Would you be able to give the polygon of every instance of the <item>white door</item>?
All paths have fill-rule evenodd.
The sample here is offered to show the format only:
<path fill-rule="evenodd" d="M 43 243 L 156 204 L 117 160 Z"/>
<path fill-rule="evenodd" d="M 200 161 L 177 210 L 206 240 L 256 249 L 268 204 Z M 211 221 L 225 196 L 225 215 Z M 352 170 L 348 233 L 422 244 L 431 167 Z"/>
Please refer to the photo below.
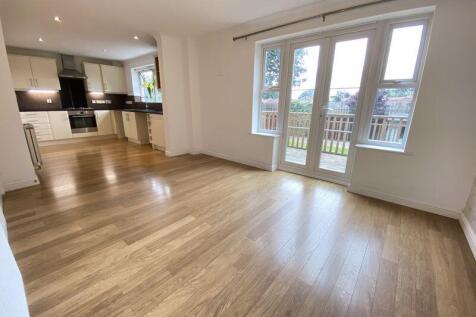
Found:
<path fill-rule="evenodd" d="M 95 110 L 94 112 L 96 117 L 96 121 L 98 130 L 98 135 L 110 135 L 114 133 L 111 111 L 107 110 Z"/>
<path fill-rule="evenodd" d="M 8 56 L 9 64 L 13 81 L 14 89 L 22 90 L 33 89 L 35 88 L 35 83 L 34 85 L 33 79 L 30 62 L 30 56 L 14 55 L 9 54 Z"/>
<path fill-rule="evenodd" d="M 84 70 L 87 77 L 86 81 L 87 85 L 87 90 L 90 92 L 103 92 L 103 84 L 100 66 L 99 64 L 87 63 L 83 63 Z"/>
<path fill-rule="evenodd" d="M 127 89 L 126 84 L 124 70 L 122 67 L 113 66 L 109 65 L 101 65 L 101 69 L 103 80 L 104 92 L 111 93 L 123 93 L 123 94 L 127 93 Z"/>
<path fill-rule="evenodd" d="M 65 139 L 72 138 L 72 133 L 68 113 L 65 111 L 49 111 L 48 114 L 50 124 L 54 139 Z"/>
<path fill-rule="evenodd" d="M 61 90 L 58 74 L 56 63 L 56 59 L 39 57 L 30 57 L 31 68 L 36 88 L 38 89 L 51 90 Z"/>
<path fill-rule="evenodd" d="M 284 135 L 281 146 L 280 168 L 286 170 L 340 183 L 345 183 L 349 181 L 353 154 L 353 144 L 355 143 L 358 120 L 362 97 L 360 92 L 366 76 L 370 42 L 373 36 L 373 31 L 364 31 L 339 36 L 327 37 L 307 42 L 298 42 L 291 45 L 291 55 L 289 59 L 287 102 L 285 106 L 284 127 Z"/>

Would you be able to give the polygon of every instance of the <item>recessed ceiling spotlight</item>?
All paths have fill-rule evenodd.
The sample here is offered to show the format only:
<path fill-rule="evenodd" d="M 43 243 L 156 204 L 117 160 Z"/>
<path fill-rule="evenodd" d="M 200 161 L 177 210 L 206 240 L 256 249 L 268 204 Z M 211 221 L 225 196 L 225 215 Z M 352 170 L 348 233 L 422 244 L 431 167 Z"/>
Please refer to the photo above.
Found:
<path fill-rule="evenodd" d="M 62 20 L 59 16 L 55 16 L 54 19 L 55 22 L 61 23 L 62 21 Z"/>
<path fill-rule="evenodd" d="M 38 42 L 44 42 L 43 38 L 41 37 L 39 37 L 38 40 Z"/>
<path fill-rule="evenodd" d="M 135 40 L 139 40 L 139 38 L 136 34 L 135 36 L 133 36 L 134 41 Z"/>
<path fill-rule="evenodd" d="M 107 49 L 103 49 L 103 52 L 107 52 Z"/>

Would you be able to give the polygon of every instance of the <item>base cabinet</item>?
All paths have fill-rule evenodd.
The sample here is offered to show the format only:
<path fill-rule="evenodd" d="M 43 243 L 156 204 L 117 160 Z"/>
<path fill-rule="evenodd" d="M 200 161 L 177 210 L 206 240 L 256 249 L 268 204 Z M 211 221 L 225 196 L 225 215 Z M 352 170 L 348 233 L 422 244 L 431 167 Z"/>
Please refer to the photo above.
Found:
<path fill-rule="evenodd" d="M 33 125 L 35 130 L 36 136 L 38 141 L 48 141 L 54 139 L 53 132 L 50 122 L 48 112 L 44 111 L 36 111 L 32 112 L 21 112 L 20 114 L 22 123 L 24 124 L 28 123 Z"/>
<path fill-rule="evenodd" d="M 50 124 L 54 140 L 55 139 L 68 139 L 73 137 L 70 125 L 68 113 L 65 111 L 49 111 L 48 114 Z"/>
<path fill-rule="evenodd" d="M 112 111 L 108 110 L 95 110 L 94 112 L 96 120 L 98 132 L 96 133 L 100 136 L 105 135 L 110 135 L 114 134 Z"/>
<path fill-rule="evenodd" d="M 165 137 L 165 131 L 164 120 L 163 115 L 155 114 L 148 114 L 149 140 L 153 148 L 164 151 L 166 146 Z"/>
<path fill-rule="evenodd" d="M 131 142 L 139 144 L 149 144 L 149 139 L 146 114 L 142 113 L 124 111 L 122 113 L 123 119 L 124 133 L 126 138 Z"/>

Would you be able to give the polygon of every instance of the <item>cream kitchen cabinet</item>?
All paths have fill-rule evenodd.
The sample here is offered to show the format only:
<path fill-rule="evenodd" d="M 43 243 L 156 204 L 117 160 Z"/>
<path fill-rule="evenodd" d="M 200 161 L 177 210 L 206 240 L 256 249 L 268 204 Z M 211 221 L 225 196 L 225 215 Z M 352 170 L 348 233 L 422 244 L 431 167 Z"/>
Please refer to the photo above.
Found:
<path fill-rule="evenodd" d="M 85 62 L 83 63 L 84 71 L 87 77 L 86 82 L 87 86 L 87 90 L 90 92 L 103 92 L 103 87 L 101 69 L 99 64 L 87 63 Z"/>
<path fill-rule="evenodd" d="M 92 92 L 96 92 L 115 93 L 127 94 L 127 90 L 125 76 L 123 67 L 90 63 L 85 62 L 83 65 L 85 73 L 87 76 L 87 87 L 88 91 Z"/>
<path fill-rule="evenodd" d="M 164 120 L 163 115 L 157 114 L 147 114 L 148 119 L 149 135 L 149 140 L 153 148 L 164 151 L 166 143 L 165 142 L 165 133 Z"/>
<path fill-rule="evenodd" d="M 48 141 L 54 139 L 53 132 L 50 123 L 48 112 L 44 111 L 37 111 L 33 112 L 20 112 L 21 120 L 23 124 L 28 123 L 33 124 L 38 141 Z"/>
<path fill-rule="evenodd" d="M 124 70 L 122 67 L 107 65 L 100 65 L 101 67 L 102 76 L 104 92 L 107 93 L 116 93 L 127 94 L 127 90 L 125 77 Z"/>
<path fill-rule="evenodd" d="M 129 141 L 134 143 L 141 144 L 149 144 L 149 139 L 146 114 L 142 113 L 122 111 L 123 120 L 124 132 Z"/>
<path fill-rule="evenodd" d="M 113 117 L 112 111 L 108 110 L 95 110 L 94 112 L 96 120 L 97 126 L 98 131 L 97 132 L 99 136 L 104 135 L 110 135 L 114 134 L 113 121 L 112 115 Z"/>
<path fill-rule="evenodd" d="M 44 90 L 61 90 L 58 76 L 58 72 L 56 64 L 56 59 L 50 58 L 26 56 L 9 54 L 8 57 L 15 90 L 41 89 Z"/>
<path fill-rule="evenodd" d="M 52 132 L 52 135 L 55 140 L 60 139 L 68 139 L 73 137 L 69 120 L 68 111 L 49 111 L 48 114 L 49 121 Z"/>

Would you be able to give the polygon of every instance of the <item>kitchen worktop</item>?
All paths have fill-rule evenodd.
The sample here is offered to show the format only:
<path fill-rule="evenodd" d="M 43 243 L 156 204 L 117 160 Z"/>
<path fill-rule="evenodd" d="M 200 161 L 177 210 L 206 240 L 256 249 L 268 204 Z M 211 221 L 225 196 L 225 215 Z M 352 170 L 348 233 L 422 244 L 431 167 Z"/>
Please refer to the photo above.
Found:
<path fill-rule="evenodd" d="M 163 111 L 155 109 L 151 109 L 127 108 L 128 109 L 120 108 L 117 108 L 113 109 L 106 109 L 109 110 L 122 111 L 146 113 L 163 115 Z M 57 109 L 59 108 L 53 108 L 51 109 L 21 109 L 20 112 L 26 112 L 47 111 L 60 111 L 79 110 L 85 110 L 83 109 L 78 109 L 64 108 Z M 100 110 L 98 109 L 86 109 L 89 110 Z"/>
<path fill-rule="evenodd" d="M 155 109 L 119 109 L 117 110 L 132 112 L 139 112 L 143 113 L 158 114 L 163 115 L 163 111 Z"/>

